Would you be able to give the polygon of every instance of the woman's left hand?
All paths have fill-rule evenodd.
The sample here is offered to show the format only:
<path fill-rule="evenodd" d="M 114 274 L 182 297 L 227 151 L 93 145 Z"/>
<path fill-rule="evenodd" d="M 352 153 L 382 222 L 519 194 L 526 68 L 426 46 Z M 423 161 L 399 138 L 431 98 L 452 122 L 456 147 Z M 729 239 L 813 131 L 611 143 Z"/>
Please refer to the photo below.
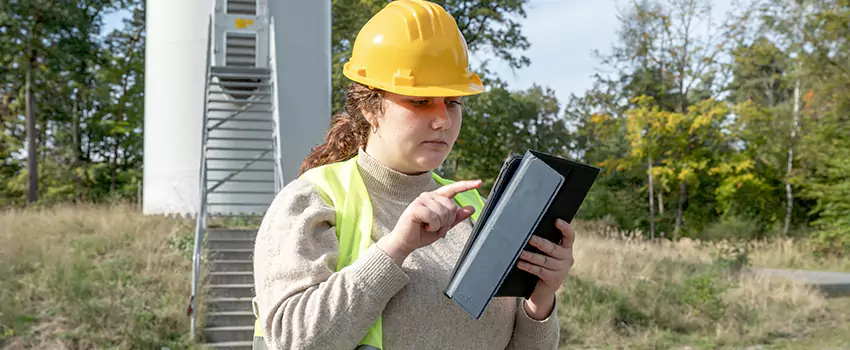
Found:
<path fill-rule="evenodd" d="M 555 224 L 562 234 L 561 244 L 556 244 L 546 239 L 533 235 L 529 243 L 545 254 L 534 253 L 525 250 L 521 251 L 520 259 L 517 263 L 519 268 L 535 275 L 540 278 L 530 298 L 523 303 L 529 316 L 538 320 L 546 319 L 554 308 L 555 294 L 568 274 L 574 262 L 572 247 L 575 239 L 575 234 L 571 226 L 559 218 Z"/>

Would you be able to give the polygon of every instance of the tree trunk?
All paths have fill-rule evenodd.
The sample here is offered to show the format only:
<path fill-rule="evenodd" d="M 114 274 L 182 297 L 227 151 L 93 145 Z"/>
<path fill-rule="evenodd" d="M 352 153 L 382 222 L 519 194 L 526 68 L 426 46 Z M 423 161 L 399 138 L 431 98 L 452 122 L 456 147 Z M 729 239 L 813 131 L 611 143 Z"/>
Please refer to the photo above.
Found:
<path fill-rule="evenodd" d="M 113 148 L 112 162 L 110 194 L 115 194 L 117 182 L 116 183 L 118 170 L 119 154 L 118 155 L 120 141 L 116 136 L 115 141 Z"/>
<path fill-rule="evenodd" d="M 25 87 L 25 94 L 26 133 L 28 154 L 27 167 L 29 176 L 28 181 L 27 205 L 31 205 L 38 201 L 38 168 L 37 170 L 38 158 L 36 135 L 37 137 L 36 122 L 34 111 L 34 101 L 32 89 L 32 72 L 35 61 L 35 50 L 29 49 L 30 56 L 27 60 Z"/>
<path fill-rule="evenodd" d="M 800 80 L 798 76 L 795 83 L 794 96 L 793 120 L 788 151 L 787 163 L 785 180 L 786 196 L 786 212 L 784 225 L 782 235 L 787 236 L 789 231 L 792 214 L 793 204 L 793 194 L 790 181 L 793 165 L 793 144 L 795 139 L 797 126 L 799 119 Z"/>
<path fill-rule="evenodd" d="M 79 167 L 82 160 L 81 140 L 80 128 L 81 112 L 80 93 L 78 92 L 75 97 L 73 105 L 72 118 L 72 128 L 71 132 L 72 140 L 71 168 L 73 172 L 77 189 L 75 191 L 75 201 L 79 203 L 81 198 L 81 193 L 83 186 L 82 179 L 76 170 Z"/>
<path fill-rule="evenodd" d="M 663 194 L 660 190 L 657 194 L 658 206 L 658 212 L 660 216 L 663 216 L 664 212 L 663 195 Z"/>
<path fill-rule="evenodd" d="M 676 217 L 674 230 L 673 239 L 678 239 L 680 235 L 683 216 L 684 207 L 687 199 L 687 186 L 686 181 L 682 180 L 680 187 L 680 194 Z"/>
<path fill-rule="evenodd" d="M 648 175 L 649 195 L 648 193 L 649 201 L 649 217 L 650 235 L 650 239 L 655 239 L 655 223 L 654 190 L 654 185 L 652 173 L 653 166 L 652 157 L 650 154 L 648 157 Z"/>

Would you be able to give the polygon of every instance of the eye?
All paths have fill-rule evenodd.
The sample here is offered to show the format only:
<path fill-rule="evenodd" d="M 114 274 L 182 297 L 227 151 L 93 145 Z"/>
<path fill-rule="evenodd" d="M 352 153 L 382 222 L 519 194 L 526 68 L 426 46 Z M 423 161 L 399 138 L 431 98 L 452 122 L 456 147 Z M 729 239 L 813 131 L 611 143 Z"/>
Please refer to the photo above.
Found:
<path fill-rule="evenodd" d="M 458 107 L 462 106 L 462 102 L 458 100 L 450 100 L 445 102 L 447 103 L 447 104 L 453 107 Z"/>
<path fill-rule="evenodd" d="M 424 100 L 413 100 L 409 101 L 415 106 L 420 107 L 426 106 L 430 101 L 426 99 L 422 99 Z"/>

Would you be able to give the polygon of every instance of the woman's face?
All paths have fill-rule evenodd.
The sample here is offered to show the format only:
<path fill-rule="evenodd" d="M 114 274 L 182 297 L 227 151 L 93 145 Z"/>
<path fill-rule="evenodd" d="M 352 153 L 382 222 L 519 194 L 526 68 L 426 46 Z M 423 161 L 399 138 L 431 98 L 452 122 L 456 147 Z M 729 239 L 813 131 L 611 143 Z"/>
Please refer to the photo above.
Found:
<path fill-rule="evenodd" d="M 369 154 L 397 171 L 408 174 L 422 173 L 438 168 L 449 154 L 460 131 L 462 118 L 460 97 L 414 97 L 385 92 L 383 115 L 372 115 L 364 113 L 373 125 L 377 122 L 377 134 L 370 133 L 366 150 Z"/>

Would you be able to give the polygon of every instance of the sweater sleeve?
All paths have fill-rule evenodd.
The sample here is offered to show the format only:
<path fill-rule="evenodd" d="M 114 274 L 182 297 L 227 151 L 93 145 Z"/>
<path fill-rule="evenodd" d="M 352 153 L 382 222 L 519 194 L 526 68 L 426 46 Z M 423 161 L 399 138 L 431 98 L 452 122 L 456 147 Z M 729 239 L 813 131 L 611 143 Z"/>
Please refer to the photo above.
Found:
<path fill-rule="evenodd" d="M 535 320 L 528 315 L 523 306 L 523 298 L 517 298 L 517 308 L 513 335 L 506 349 L 559 349 L 560 327 L 558 319 L 558 302 L 557 297 L 551 314 L 546 318 L 542 320 Z"/>
<path fill-rule="evenodd" d="M 255 245 L 254 267 L 256 299 L 265 342 L 270 349 L 353 349 L 363 338 L 381 313 L 387 303 L 410 279 L 398 265 L 373 243 L 355 262 L 337 272 L 335 268 L 338 255 L 338 242 L 335 232 L 335 210 L 325 203 L 314 185 L 302 179 L 297 179 L 286 186 L 274 200 L 258 232 Z"/>

